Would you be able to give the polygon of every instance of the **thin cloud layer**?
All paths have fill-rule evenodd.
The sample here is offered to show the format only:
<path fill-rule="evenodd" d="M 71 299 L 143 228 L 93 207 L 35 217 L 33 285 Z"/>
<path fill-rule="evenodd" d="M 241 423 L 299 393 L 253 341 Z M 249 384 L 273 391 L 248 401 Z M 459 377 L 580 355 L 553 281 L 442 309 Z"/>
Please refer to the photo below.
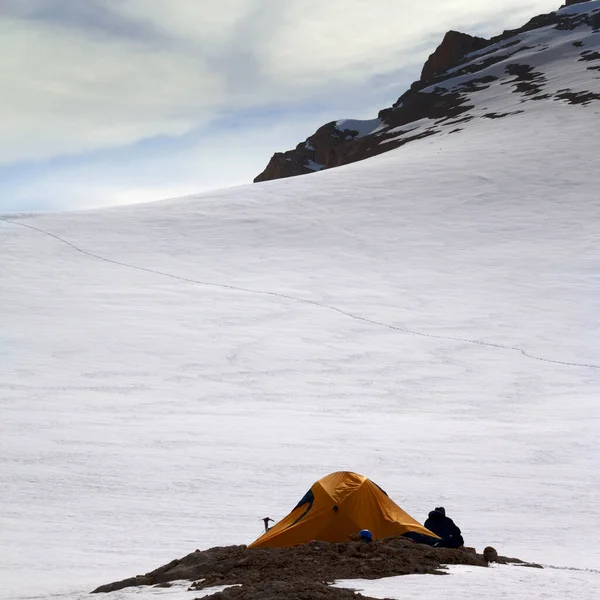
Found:
<path fill-rule="evenodd" d="M 197 143 L 208 144 L 205 130 L 226 117 L 269 108 L 314 107 L 318 114 L 328 105 L 334 117 L 364 117 L 346 111 L 360 109 L 353 97 L 363 99 L 376 79 L 373 96 L 361 106 L 370 110 L 393 102 L 449 27 L 488 35 L 519 24 L 536 14 L 559 8 L 553 0 L 507 0 L 501 4 L 467 0 L 431 0 L 427 3 L 399 0 L 304 0 L 298 3 L 275 0 L 221 0 L 217 3 L 192 0 L 3 0 L 0 4 L 1 42 L 0 65 L 3 75 L 3 92 L 0 96 L 0 167 L 131 147 L 149 139 L 197 136 Z M 382 102 L 382 90 L 391 88 L 395 82 L 398 87 Z M 299 140 L 283 140 L 273 152 Z M 293 110 L 283 110 L 286 119 L 294 119 Z M 251 152 L 252 139 L 240 141 Z M 254 128 L 241 126 L 240 133 Z M 405 77 L 394 81 L 400 71 Z"/>

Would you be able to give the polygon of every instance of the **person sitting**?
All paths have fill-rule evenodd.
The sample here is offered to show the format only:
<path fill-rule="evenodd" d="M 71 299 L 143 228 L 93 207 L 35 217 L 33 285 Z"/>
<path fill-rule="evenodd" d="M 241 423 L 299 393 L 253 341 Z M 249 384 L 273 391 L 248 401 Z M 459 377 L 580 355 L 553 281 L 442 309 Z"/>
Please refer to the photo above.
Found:
<path fill-rule="evenodd" d="M 453 520 L 446 516 L 445 507 L 437 507 L 429 513 L 428 518 L 424 524 L 427 529 L 439 536 L 441 540 L 433 545 L 437 547 L 458 548 L 464 545 L 464 540 L 461 534 L 461 530 L 456 525 Z"/>

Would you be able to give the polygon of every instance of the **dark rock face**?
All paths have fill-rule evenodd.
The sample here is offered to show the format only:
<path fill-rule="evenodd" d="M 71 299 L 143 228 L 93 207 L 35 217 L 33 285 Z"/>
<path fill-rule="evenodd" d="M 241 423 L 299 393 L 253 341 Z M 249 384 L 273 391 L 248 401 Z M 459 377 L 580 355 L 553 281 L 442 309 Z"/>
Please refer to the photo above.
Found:
<path fill-rule="evenodd" d="M 438 119 L 453 119 L 473 107 L 467 104 L 467 99 L 459 94 L 442 92 L 436 93 L 423 93 L 417 89 L 406 92 L 393 107 L 380 111 L 379 118 L 387 130 L 378 135 L 371 135 L 359 138 L 350 130 L 339 131 L 334 121 L 322 127 L 304 143 L 299 144 L 296 149 L 274 155 L 264 171 L 254 179 L 254 183 L 299 175 L 351 163 L 381 154 L 415 140 L 434 135 L 438 130 L 433 126 L 425 131 L 413 136 L 407 135 L 400 138 L 398 132 L 389 132 L 390 129 L 404 126 L 423 118 Z M 316 169 L 310 165 L 317 165 Z"/>
<path fill-rule="evenodd" d="M 423 68 L 421 76 L 421 82 L 429 81 L 433 77 L 451 67 L 461 58 L 468 53 L 483 49 L 490 43 L 488 40 L 452 30 L 447 32 L 441 44 L 429 58 Z"/>
<path fill-rule="evenodd" d="M 358 156 L 361 150 L 356 138 L 357 132 L 346 129 L 340 131 L 334 121 L 321 127 L 305 142 L 300 144 L 293 150 L 283 153 L 276 153 L 272 158 L 265 171 L 255 178 L 255 182 L 264 181 L 308 173 L 325 168 L 329 168 L 352 162 L 352 156 Z"/>
<path fill-rule="evenodd" d="M 565 6 L 569 6 L 585 2 L 587 2 L 590 0 L 566 0 L 566 2 Z"/>
<path fill-rule="evenodd" d="M 265 170 L 254 179 L 254 183 L 289 177 L 309 173 L 310 171 L 305 166 L 307 158 L 301 150 L 298 151 L 278 152 L 273 155 Z"/>
<path fill-rule="evenodd" d="M 587 91 L 583 91 L 575 92 L 569 89 L 562 90 L 559 90 L 556 96 L 557 100 L 566 100 L 568 103 L 576 105 L 578 104 L 586 106 L 595 101 L 600 101 L 600 94 Z"/>
<path fill-rule="evenodd" d="M 295 149 L 274 154 L 264 171 L 254 179 L 254 183 L 299 175 L 347 164 L 377 155 L 398 147 L 409 141 L 435 134 L 435 129 L 415 137 L 389 142 L 394 136 L 383 133 L 375 139 L 372 135 L 359 138 L 356 131 L 338 129 L 335 121 L 321 127 L 303 143 L 298 144 Z M 450 67 L 467 53 L 484 48 L 490 41 L 453 31 L 449 31 L 435 53 L 431 55 L 424 68 L 422 78 L 411 87 L 391 108 L 382 110 L 378 115 L 382 122 L 388 129 L 408 124 L 422 118 L 452 118 L 467 110 L 462 99 L 456 94 L 419 93 L 419 90 L 434 82 L 432 76 Z"/>

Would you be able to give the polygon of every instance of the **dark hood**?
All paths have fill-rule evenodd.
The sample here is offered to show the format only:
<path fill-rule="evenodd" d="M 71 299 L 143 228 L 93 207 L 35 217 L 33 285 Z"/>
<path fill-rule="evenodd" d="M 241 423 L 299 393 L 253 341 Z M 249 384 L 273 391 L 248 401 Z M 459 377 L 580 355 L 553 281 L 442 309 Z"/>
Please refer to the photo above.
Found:
<path fill-rule="evenodd" d="M 435 511 L 431 511 L 428 516 L 431 519 L 444 519 L 446 518 L 445 515 L 438 511 L 434 510 Z"/>

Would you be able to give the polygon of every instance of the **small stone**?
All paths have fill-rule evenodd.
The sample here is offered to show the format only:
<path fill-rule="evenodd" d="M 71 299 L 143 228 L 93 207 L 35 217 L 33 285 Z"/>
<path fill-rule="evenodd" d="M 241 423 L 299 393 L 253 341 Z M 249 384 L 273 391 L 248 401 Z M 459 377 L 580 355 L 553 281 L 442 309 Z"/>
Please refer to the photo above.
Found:
<path fill-rule="evenodd" d="M 488 563 L 496 562 L 498 558 L 498 554 L 495 548 L 489 546 L 485 548 L 483 552 L 483 556 L 484 560 Z"/>

